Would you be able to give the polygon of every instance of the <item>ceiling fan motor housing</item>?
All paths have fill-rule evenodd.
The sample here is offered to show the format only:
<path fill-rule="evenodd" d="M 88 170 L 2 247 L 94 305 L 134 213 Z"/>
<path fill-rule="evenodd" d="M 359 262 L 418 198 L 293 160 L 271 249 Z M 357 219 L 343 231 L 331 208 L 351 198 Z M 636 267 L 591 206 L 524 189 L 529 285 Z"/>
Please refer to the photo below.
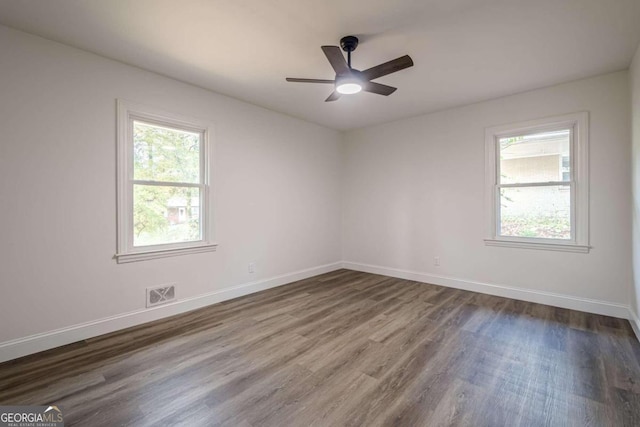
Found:
<path fill-rule="evenodd" d="M 335 80 L 336 82 L 337 83 L 343 79 L 347 78 L 350 79 L 355 79 L 363 82 L 367 80 L 363 77 L 363 76 L 361 71 L 352 68 L 348 72 L 341 74 L 336 74 Z"/>

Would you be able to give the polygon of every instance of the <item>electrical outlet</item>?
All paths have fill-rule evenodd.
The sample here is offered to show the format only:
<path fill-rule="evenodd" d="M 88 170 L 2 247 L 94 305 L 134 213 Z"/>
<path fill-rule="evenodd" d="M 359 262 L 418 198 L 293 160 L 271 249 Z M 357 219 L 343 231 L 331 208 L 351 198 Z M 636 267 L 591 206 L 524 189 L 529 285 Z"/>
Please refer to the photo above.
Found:
<path fill-rule="evenodd" d="M 434 266 L 440 266 L 440 258 L 441 257 L 438 256 L 434 257 Z"/>
<path fill-rule="evenodd" d="M 248 265 L 248 272 L 251 273 L 255 273 L 256 267 L 256 263 L 254 262 L 250 262 Z"/>

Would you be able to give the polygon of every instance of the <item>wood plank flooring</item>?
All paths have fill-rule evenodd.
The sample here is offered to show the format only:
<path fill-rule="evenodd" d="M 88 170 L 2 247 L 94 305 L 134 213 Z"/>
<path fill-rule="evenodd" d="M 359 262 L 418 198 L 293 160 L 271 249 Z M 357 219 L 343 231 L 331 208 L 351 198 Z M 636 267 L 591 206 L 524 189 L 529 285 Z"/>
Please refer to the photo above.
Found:
<path fill-rule="evenodd" d="M 411 426 L 640 426 L 640 347 L 627 321 L 348 270 L 340 270 L 166 319 L 0 364 L 0 404 L 57 404 L 63 408 L 67 426 L 177 426 L 367 426 L 388 425 Z"/>

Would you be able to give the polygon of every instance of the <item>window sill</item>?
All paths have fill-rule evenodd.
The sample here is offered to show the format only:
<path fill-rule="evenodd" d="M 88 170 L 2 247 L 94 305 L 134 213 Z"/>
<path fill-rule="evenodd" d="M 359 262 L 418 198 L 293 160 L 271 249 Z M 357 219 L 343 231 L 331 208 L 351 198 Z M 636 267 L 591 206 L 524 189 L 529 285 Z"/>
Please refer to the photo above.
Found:
<path fill-rule="evenodd" d="M 589 253 L 591 247 L 589 246 L 569 244 L 541 243 L 512 241 L 489 239 L 484 239 L 485 245 L 490 246 L 511 247 L 515 248 L 530 249 L 543 250 L 560 251 L 578 253 Z"/>
<path fill-rule="evenodd" d="M 167 249 L 126 253 L 121 254 L 117 254 L 114 256 L 118 264 L 134 262 L 169 257 L 215 251 L 218 245 L 217 243 L 210 243 L 201 245 L 181 248 Z"/>

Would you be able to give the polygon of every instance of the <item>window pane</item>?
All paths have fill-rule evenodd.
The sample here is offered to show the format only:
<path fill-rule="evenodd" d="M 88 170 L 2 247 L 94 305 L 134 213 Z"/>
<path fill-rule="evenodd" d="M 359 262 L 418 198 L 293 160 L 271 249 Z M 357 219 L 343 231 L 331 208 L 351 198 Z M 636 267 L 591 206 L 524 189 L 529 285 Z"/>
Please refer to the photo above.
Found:
<path fill-rule="evenodd" d="M 139 185 L 135 184 L 133 196 L 133 240 L 134 246 L 142 246 L 182 242 L 197 241 L 201 240 L 200 213 L 200 192 L 199 188 L 183 187 L 155 186 Z"/>
<path fill-rule="evenodd" d="M 142 122 L 133 121 L 134 180 L 146 180 L 170 182 L 200 183 L 200 134 L 176 129 L 171 129 Z"/>
<path fill-rule="evenodd" d="M 504 188 L 500 189 L 500 217 L 501 221 L 499 233 L 501 236 L 558 239 L 571 239 L 570 187 L 566 185 L 561 186 L 551 186 Z"/>
<path fill-rule="evenodd" d="M 499 139 L 500 159 L 500 184 L 560 181 L 570 181 L 570 135 L 571 131 L 567 129 L 558 131 L 533 134 Z"/>

